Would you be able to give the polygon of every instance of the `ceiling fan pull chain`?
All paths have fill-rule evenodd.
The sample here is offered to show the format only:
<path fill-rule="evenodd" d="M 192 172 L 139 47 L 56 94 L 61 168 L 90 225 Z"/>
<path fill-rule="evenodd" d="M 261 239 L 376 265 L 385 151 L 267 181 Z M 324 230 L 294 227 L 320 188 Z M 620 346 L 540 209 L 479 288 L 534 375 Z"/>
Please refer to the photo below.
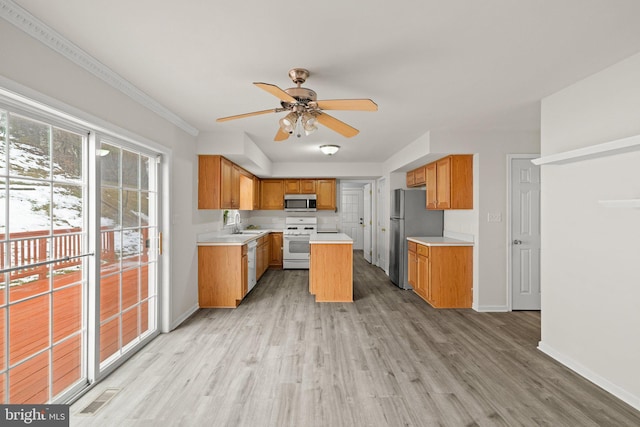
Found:
<path fill-rule="evenodd" d="M 300 114 L 298 114 L 298 116 L 296 120 L 296 135 L 299 139 L 301 136 L 302 131 L 301 126 Z"/>

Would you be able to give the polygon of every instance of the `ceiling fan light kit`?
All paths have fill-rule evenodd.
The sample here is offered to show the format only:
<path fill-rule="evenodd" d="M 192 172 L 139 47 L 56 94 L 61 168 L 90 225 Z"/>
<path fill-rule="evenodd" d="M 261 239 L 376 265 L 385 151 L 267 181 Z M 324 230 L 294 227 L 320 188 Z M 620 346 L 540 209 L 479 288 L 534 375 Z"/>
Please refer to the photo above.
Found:
<path fill-rule="evenodd" d="M 336 153 L 337 153 L 340 148 L 340 146 L 331 144 L 326 144 L 328 145 L 321 145 L 319 148 L 323 154 L 330 156 L 331 156 Z"/>
<path fill-rule="evenodd" d="M 237 115 L 216 119 L 220 122 L 274 112 L 281 112 L 288 111 L 287 115 L 278 121 L 280 126 L 273 141 L 282 142 L 295 132 L 299 138 L 303 129 L 306 136 L 317 130 L 317 122 L 348 138 L 357 135 L 359 131 L 347 124 L 325 113 L 325 110 L 377 111 L 377 104 L 369 99 L 342 99 L 318 101 L 316 92 L 310 89 L 301 87 L 310 74 L 308 70 L 301 68 L 294 68 L 289 71 L 289 76 L 297 87 L 290 88 L 283 90 L 276 86 L 268 83 L 254 82 L 255 85 L 280 99 L 281 108 Z"/>

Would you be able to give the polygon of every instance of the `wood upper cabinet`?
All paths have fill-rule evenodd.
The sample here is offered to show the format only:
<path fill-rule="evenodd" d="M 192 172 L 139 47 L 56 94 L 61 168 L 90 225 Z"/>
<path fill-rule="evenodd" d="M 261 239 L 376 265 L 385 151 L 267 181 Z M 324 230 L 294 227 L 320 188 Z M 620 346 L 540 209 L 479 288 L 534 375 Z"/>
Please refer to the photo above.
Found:
<path fill-rule="evenodd" d="M 269 253 L 270 257 L 269 262 L 269 267 L 282 269 L 283 265 L 283 232 L 275 232 L 269 234 L 269 246 L 270 244 Z"/>
<path fill-rule="evenodd" d="M 240 171 L 238 167 L 228 160 L 223 157 L 221 159 L 221 174 L 222 178 L 221 182 L 222 190 L 221 207 L 224 209 L 239 209 L 240 205 Z"/>
<path fill-rule="evenodd" d="M 435 308 L 470 308 L 472 304 L 472 254 L 473 248 L 469 246 L 428 246 L 417 244 L 413 257 L 416 267 L 412 267 L 412 251 L 409 251 L 408 271 L 410 276 L 415 268 L 415 280 L 414 291 Z"/>
<path fill-rule="evenodd" d="M 316 179 L 284 179 L 285 190 L 285 194 L 316 194 Z"/>
<path fill-rule="evenodd" d="M 425 166 L 426 176 L 426 209 L 437 209 L 437 204 L 436 181 L 437 183 L 436 162 L 429 164 Z"/>
<path fill-rule="evenodd" d="M 201 308 L 224 307 L 237 307 L 247 293 L 248 287 L 248 268 L 247 245 L 241 246 L 198 246 L 198 303 Z"/>
<path fill-rule="evenodd" d="M 452 155 L 426 165 L 426 181 L 427 185 L 426 196 L 426 209 L 473 209 L 473 155 Z"/>
<path fill-rule="evenodd" d="M 224 157 L 217 155 L 199 155 L 198 180 L 198 209 L 252 209 L 251 199 L 253 195 L 246 192 L 252 192 L 252 185 L 247 185 L 248 181 L 241 183 L 242 177 L 251 181 L 253 175 L 238 166 Z M 245 200 L 243 203 L 241 199 Z"/>
<path fill-rule="evenodd" d="M 426 166 L 423 166 L 407 172 L 406 177 L 406 187 L 417 187 L 425 185 L 426 181 Z"/>
<path fill-rule="evenodd" d="M 253 203 L 252 210 L 259 210 L 260 208 L 260 203 L 261 197 L 260 199 L 261 191 L 261 181 L 259 177 L 253 176 Z"/>
<path fill-rule="evenodd" d="M 318 179 L 316 182 L 316 191 L 317 199 L 316 204 L 317 210 L 336 210 L 336 179 Z"/>
<path fill-rule="evenodd" d="M 260 208 L 264 210 L 284 210 L 284 181 L 275 179 L 265 179 L 261 181 L 261 199 Z"/>
<path fill-rule="evenodd" d="M 300 184 L 300 193 L 303 194 L 316 194 L 316 184 L 317 180 L 313 179 L 301 179 L 299 180 Z"/>
<path fill-rule="evenodd" d="M 287 194 L 299 194 L 300 192 L 300 180 L 298 179 L 285 179 L 284 182 L 284 193 Z"/>

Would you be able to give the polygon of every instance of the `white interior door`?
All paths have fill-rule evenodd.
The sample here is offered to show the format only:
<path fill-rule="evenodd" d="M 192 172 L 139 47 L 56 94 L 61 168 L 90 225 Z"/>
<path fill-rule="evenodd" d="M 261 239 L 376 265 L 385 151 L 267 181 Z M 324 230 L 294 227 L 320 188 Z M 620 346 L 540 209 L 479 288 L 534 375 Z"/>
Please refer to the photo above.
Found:
<path fill-rule="evenodd" d="M 371 219 L 372 215 L 371 195 L 372 191 L 371 188 L 371 184 L 366 184 L 363 188 L 364 211 L 363 213 L 364 217 L 363 232 L 363 243 L 364 257 L 367 262 L 372 263 L 372 252 L 371 229 L 372 223 Z"/>
<path fill-rule="evenodd" d="M 353 239 L 353 250 L 363 250 L 363 188 L 348 188 L 342 190 L 341 203 L 341 215 L 342 231 Z"/>
<path fill-rule="evenodd" d="M 511 229 L 511 274 L 512 310 L 540 310 L 541 306 L 540 271 L 540 167 L 533 164 L 530 158 L 512 158 L 511 163 L 511 175 L 510 179 L 511 191 L 511 205 L 510 209 Z"/>

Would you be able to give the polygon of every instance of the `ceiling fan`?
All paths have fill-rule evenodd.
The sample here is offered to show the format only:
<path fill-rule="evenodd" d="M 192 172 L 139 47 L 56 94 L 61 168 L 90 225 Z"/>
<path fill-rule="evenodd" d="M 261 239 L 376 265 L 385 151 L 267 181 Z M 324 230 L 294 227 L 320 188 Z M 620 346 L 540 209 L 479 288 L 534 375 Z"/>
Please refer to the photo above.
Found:
<path fill-rule="evenodd" d="M 294 68 L 289 71 L 289 76 L 298 87 L 282 89 L 275 85 L 266 83 L 254 82 L 255 85 L 280 99 L 281 107 L 273 109 L 259 111 L 226 117 L 218 118 L 217 122 L 221 122 L 270 113 L 287 112 L 289 113 L 279 121 L 280 126 L 274 140 L 280 142 L 285 140 L 296 131 L 298 138 L 303 131 L 307 136 L 317 129 L 317 122 L 348 138 L 357 135 L 359 131 L 351 126 L 325 113 L 325 110 L 377 111 L 377 104 L 369 99 L 352 99 L 318 100 L 316 92 L 310 89 L 301 86 L 309 76 L 309 71 L 301 68 Z"/>

